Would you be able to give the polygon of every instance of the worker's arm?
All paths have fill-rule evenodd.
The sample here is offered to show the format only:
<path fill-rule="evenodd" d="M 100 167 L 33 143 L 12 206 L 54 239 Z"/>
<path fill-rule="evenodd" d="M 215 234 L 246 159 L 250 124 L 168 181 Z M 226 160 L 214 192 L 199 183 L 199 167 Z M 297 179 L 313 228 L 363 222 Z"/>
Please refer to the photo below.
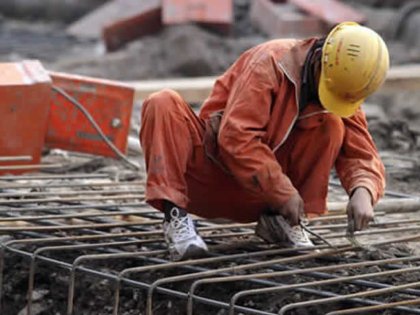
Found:
<path fill-rule="evenodd" d="M 372 198 L 369 191 L 364 187 L 357 187 L 353 192 L 350 198 L 349 202 L 347 206 L 347 213 L 349 222 L 352 221 L 354 225 L 353 228 L 355 230 L 362 230 L 368 227 L 370 221 L 372 221 L 374 217 L 374 211 L 373 209 Z"/>
<path fill-rule="evenodd" d="M 222 119 L 218 137 L 219 150 L 222 161 L 240 184 L 251 192 L 260 196 L 267 202 L 267 206 L 282 213 L 293 224 L 298 223 L 299 211 L 303 211 L 303 203 L 288 177 L 284 174 L 271 149 L 263 142 L 270 117 L 272 99 L 283 79 L 282 74 L 275 70 L 275 62 L 268 57 L 255 61 L 242 72 L 235 82 Z M 285 205 L 289 205 L 283 211 L 291 213 L 283 213 L 279 210 Z"/>
<path fill-rule="evenodd" d="M 343 119 L 345 126 L 345 136 L 341 151 L 336 162 L 336 170 L 344 188 L 350 196 L 350 200 L 347 208 L 349 219 L 354 219 L 356 231 L 366 228 L 369 222 L 373 217 L 373 207 L 383 194 L 385 185 L 385 174 L 384 167 L 371 136 L 368 131 L 366 119 L 362 110 L 358 110 L 355 115 L 350 118 Z"/>

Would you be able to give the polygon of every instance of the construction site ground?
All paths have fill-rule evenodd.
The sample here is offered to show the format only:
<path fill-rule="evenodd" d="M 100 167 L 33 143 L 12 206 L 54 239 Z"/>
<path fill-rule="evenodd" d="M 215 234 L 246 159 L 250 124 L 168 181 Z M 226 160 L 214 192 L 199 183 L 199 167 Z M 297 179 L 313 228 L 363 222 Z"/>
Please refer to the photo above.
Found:
<path fill-rule="evenodd" d="M 74 237 L 88 235 L 147 232 L 152 239 L 140 244 L 127 237 L 127 244 L 102 245 L 108 250 L 79 248 L 75 251 L 52 250 L 36 265 L 31 310 L 33 315 L 68 314 L 69 281 L 69 268 L 75 259 L 86 254 L 117 254 L 140 251 L 150 251 L 151 260 L 145 262 L 137 257 L 87 262 L 85 268 L 98 273 L 76 274 L 74 304 L 74 314 L 113 314 L 115 306 L 116 277 L 121 270 L 145 265 L 149 266 L 168 263 L 169 259 L 162 240 L 158 243 L 153 231 L 159 231 L 161 215 L 143 203 L 145 174 L 142 153 L 129 152 L 129 159 L 141 165 L 141 171 L 132 171 L 121 161 L 92 155 L 45 149 L 43 163 L 59 165 L 36 173 L 46 178 L 0 178 L 0 211 L 6 212 L 6 206 L 24 209 L 25 216 L 33 216 L 38 212 L 29 210 L 43 205 L 37 198 L 46 198 L 46 205 L 52 209 L 43 211 L 42 215 L 68 215 L 57 219 L 55 226 L 47 217 L 38 224 L 44 228 L 37 231 L 37 219 L 0 221 L 0 240 L 4 244 L 14 239 L 36 238 L 40 235 L 52 237 Z M 247 12 L 250 2 L 235 0 L 235 23 L 233 35 L 226 38 L 194 25 L 183 25 L 167 28 L 158 34 L 133 42 L 117 52 L 106 53 L 102 42 L 76 39 L 66 35 L 64 21 L 56 20 L 29 21 L 17 16 L 3 17 L 0 21 L 0 60 L 7 62 L 25 59 L 40 59 L 47 69 L 125 81 L 183 77 L 213 76 L 221 74 L 244 50 L 269 39 L 251 26 Z M 317 257 L 287 262 L 296 252 L 282 252 L 258 255 L 254 258 L 245 254 L 279 249 L 264 243 L 253 235 L 253 225 L 222 226 L 202 219 L 199 225 L 209 240 L 213 260 L 190 265 L 146 270 L 140 275 L 133 275 L 131 279 L 148 285 L 159 279 L 196 272 L 223 269 L 212 276 L 231 275 L 245 275 L 249 272 L 234 267 L 274 258 L 286 260 L 279 262 L 282 269 L 275 264 L 256 266 L 254 272 L 269 273 L 292 268 L 311 268 L 377 260 L 410 258 L 420 256 L 419 240 L 399 242 L 397 238 L 413 236 L 420 231 L 420 212 L 388 210 L 379 213 L 373 233 L 361 234 L 357 239 L 364 244 L 379 243 L 377 247 L 345 251 Z M 420 194 L 420 91 L 402 89 L 396 92 L 382 91 L 368 99 L 364 107 L 368 117 L 369 127 L 387 169 L 387 199 L 403 198 L 418 198 Z M 0 260 L 3 264 L 2 315 L 27 315 L 28 300 L 27 296 L 31 257 L 21 253 L 34 253 L 37 248 L 51 244 L 16 244 L 16 251 L 8 249 Z M 200 287 L 196 294 L 228 304 L 233 292 L 273 286 L 278 279 L 284 286 L 329 278 L 318 274 L 296 274 L 289 277 L 271 278 L 271 282 L 230 282 Z M 298 301 L 309 301 L 320 297 L 309 289 L 298 291 L 291 290 L 284 294 L 268 293 L 240 300 L 243 307 L 277 314 L 282 306 Z M 415 29 L 406 28 L 403 38 L 389 39 L 392 66 L 420 62 L 420 44 L 407 42 L 407 38 L 415 38 Z M 345 238 L 346 220 L 343 207 L 338 207 L 326 221 L 314 221 L 309 224 L 340 248 L 349 244 Z M 124 285 L 119 294 L 119 315 L 146 314 L 147 291 L 139 287 Z M 153 314 L 186 314 L 186 296 L 160 291 L 153 295 Z M 387 34 L 389 25 L 384 18 L 397 15 L 395 7 L 361 7 L 362 1 L 348 1 L 354 3 L 370 17 L 371 26 Z M 382 284 L 400 285 L 420 282 L 420 262 L 413 258 L 404 268 L 415 268 L 404 273 L 385 275 L 379 279 Z M 372 265 L 345 269 L 331 272 L 336 278 L 394 270 L 402 267 L 391 260 L 387 265 Z M 321 314 L 351 305 L 364 305 L 355 299 L 350 305 L 339 300 L 327 306 L 314 304 L 295 309 L 286 314 Z M 360 283 L 332 283 L 322 286 L 322 290 L 343 295 L 358 292 Z M 202 299 L 194 301 L 194 314 L 228 314 L 226 307 L 208 306 Z M 329 195 L 330 202 L 345 202 L 347 198 L 333 171 Z M 71 206 L 88 205 L 90 215 L 97 215 L 88 234 L 84 219 Z M 390 292 L 371 299 L 383 303 L 396 302 L 410 292 Z M 135 103 L 130 136 L 138 138 L 141 101 Z M 188 292 L 193 279 L 166 284 L 165 288 L 179 292 Z M 106 206 L 93 208 L 96 198 L 111 206 L 118 202 L 113 216 L 104 215 Z M 403 314 L 401 310 L 386 310 L 380 314 Z M 86 199 L 77 199 L 81 191 L 88 191 Z M 412 289 L 418 300 L 419 293 L 415 286 L 406 289 Z M 317 239 L 321 250 L 327 246 Z M 381 288 L 364 284 L 365 288 L 376 289 Z M 72 240 L 64 245 L 80 244 Z M 61 213 L 58 208 L 70 206 Z M 200 103 L 192 104 L 197 111 Z M 27 222 L 35 222 L 29 228 Z M 30 234 L 18 234 L 24 230 Z"/>

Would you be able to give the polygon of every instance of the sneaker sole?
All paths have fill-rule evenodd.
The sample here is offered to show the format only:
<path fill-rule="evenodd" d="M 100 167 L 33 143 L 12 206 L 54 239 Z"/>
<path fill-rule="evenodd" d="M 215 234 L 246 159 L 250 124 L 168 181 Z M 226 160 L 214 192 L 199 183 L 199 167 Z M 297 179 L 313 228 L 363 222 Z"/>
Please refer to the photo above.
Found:
<path fill-rule="evenodd" d="M 207 254 L 207 250 L 204 249 L 195 245 L 190 245 L 187 249 L 183 256 L 182 255 L 181 260 L 189 259 L 193 258 L 197 258 L 205 256 Z"/>

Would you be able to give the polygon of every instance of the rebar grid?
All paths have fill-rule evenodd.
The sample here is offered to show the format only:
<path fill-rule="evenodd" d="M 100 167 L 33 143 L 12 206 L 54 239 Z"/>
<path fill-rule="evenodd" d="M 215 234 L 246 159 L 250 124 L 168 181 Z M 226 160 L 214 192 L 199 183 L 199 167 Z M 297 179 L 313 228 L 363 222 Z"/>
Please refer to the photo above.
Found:
<path fill-rule="evenodd" d="M 17 255 L 29 261 L 26 315 L 33 314 L 33 295 L 37 285 L 36 277 L 40 270 L 38 264 L 57 267 L 67 272 L 67 314 L 77 314 L 77 300 L 84 293 L 78 282 L 86 280 L 82 275 L 108 280 L 113 299 L 104 314 L 122 314 L 121 299 L 126 290 L 141 290 L 143 305 L 137 310 L 139 314 L 158 314 L 154 296 L 158 294 L 176 302 L 182 299 L 184 311 L 189 314 L 202 314 L 205 305 L 218 309 L 227 309 L 231 315 L 237 312 L 248 314 L 294 314 L 295 310 L 308 308 L 308 314 L 315 314 L 322 308 L 322 314 L 357 314 L 380 310 L 393 310 L 399 314 L 419 314 L 420 280 L 420 256 L 412 254 L 384 259 L 370 258 L 363 248 L 350 246 L 344 235 L 347 226 L 342 204 L 333 204 L 329 215 L 310 220 L 309 228 L 331 241 L 336 248 L 332 249 L 324 244 L 304 249 L 288 249 L 265 243 L 255 236 L 253 230 L 255 224 L 220 224 L 197 218 L 198 230 L 209 245 L 209 256 L 178 262 L 170 261 L 161 230 L 162 214 L 147 206 L 144 200 L 144 183 L 140 181 L 117 181 L 106 175 L 87 174 L 51 175 L 42 175 L 0 177 L 0 234 L 11 235 L 14 239 L 3 241 L 0 251 L 0 314 L 2 309 L 5 261 Z M 377 220 L 369 230 L 354 234 L 364 243 L 368 243 L 380 253 L 387 245 L 411 242 L 418 245 L 420 238 L 420 218 L 415 198 L 390 201 L 391 206 L 380 206 L 376 214 Z M 278 303 L 265 303 L 264 297 L 273 297 Z M 348 256 L 354 256 L 353 261 L 349 261 Z"/>

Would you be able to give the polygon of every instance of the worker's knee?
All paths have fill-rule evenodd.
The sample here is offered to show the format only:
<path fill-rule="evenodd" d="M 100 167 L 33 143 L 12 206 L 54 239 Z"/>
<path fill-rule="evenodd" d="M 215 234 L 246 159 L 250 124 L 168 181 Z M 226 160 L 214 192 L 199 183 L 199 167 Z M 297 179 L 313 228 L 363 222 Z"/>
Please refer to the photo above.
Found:
<path fill-rule="evenodd" d="M 177 109 L 183 101 L 182 97 L 176 92 L 170 89 L 165 89 L 158 92 L 151 94 L 144 102 L 142 110 L 142 116 L 150 114 L 156 114 L 163 115 L 171 113 Z"/>

